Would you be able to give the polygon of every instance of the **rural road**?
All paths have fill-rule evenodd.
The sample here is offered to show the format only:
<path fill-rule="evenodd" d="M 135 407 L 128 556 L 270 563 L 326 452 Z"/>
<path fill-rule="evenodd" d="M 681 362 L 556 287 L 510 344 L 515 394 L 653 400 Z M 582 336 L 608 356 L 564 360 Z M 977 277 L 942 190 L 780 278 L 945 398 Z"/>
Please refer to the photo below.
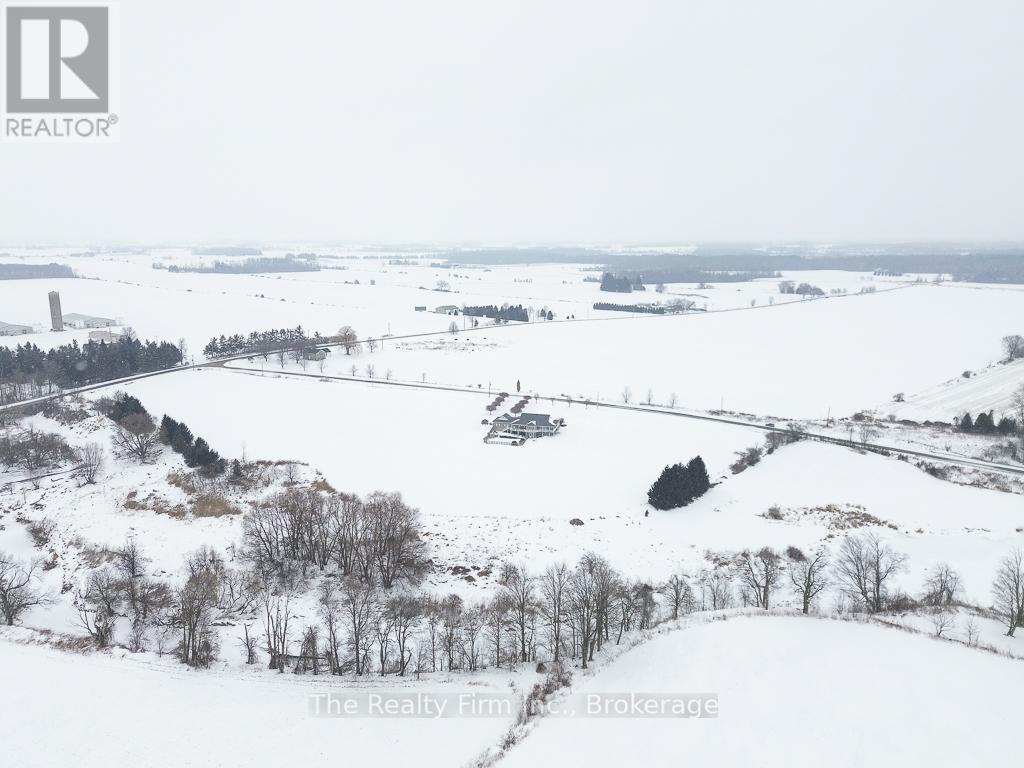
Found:
<path fill-rule="evenodd" d="M 219 368 L 239 374 L 262 376 L 267 375 L 314 379 L 328 381 L 357 383 L 425 390 L 466 393 L 480 395 L 482 390 L 470 387 L 336 375 L 330 375 L 278 370 L 268 374 L 252 369 L 229 367 L 230 363 L 251 359 L 259 355 L 242 354 L 216 360 L 179 366 L 84 386 L 41 397 L 0 406 L 1 412 L 60 398 L 102 389 L 115 387 L 152 377 L 208 368 Z M 726 415 L 681 409 L 571 398 L 560 395 L 538 394 L 536 399 L 646 414 L 698 420 L 769 432 L 788 434 L 791 429 Z M 1024 475 L 1024 467 L 992 462 L 951 454 L 918 450 L 871 442 L 862 443 L 818 432 L 801 432 L 803 438 L 858 449 L 894 453 L 990 471 Z M 383 342 L 447 335 L 449 331 L 430 331 L 384 337 Z M 462 330 L 458 333 L 487 332 L 515 326 L 488 326 Z M 754 309 L 767 309 L 770 305 L 762 305 L 721 311 L 750 311 Z M 336 343 L 325 343 L 317 346 L 330 347 L 341 347 Z M 915 286 L 911 284 L 886 290 L 895 290 Z M 554 321 L 556 322 L 594 322 L 584 320 Z M 651 320 L 661 316 L 647 315 Z M 621 318 L 602 318 L 616 320 Z"/>

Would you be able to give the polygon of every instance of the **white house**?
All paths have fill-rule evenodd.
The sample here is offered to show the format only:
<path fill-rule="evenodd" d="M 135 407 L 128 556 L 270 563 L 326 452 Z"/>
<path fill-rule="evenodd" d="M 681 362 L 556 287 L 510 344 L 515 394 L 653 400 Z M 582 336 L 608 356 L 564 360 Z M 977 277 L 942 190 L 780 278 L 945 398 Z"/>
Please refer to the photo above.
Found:
<path fill-rule="evenodd" d="M 522 413 L 517 415 L 506 413 L 494 419 L 492 425 L 495 429 L 523 437 L 531 438 L 554 435 L 562 425 L 562 419 L 551 420 L 550 414 Z"/>

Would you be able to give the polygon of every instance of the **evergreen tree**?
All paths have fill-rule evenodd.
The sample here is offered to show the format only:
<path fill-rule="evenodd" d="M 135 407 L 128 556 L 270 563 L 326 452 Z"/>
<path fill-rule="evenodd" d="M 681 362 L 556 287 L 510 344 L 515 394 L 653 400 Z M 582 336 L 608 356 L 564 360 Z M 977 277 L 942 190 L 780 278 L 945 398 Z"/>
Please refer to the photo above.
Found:
<path fill-rule="evenodd" d="M 977 417 L 974 423 L 974 431 L 983 434 L 989 434 L 995 430 L 991 413 L 981 412 Z"/>
<path fill-rule="evenodd" d="M 147 412 L 138 399 L 133 396 L 123 393 L 116 398 L 111 409 L 109 416 L 112 420 L 119 423 L 128 416 L 136 414 L 146 414 Z"/>
<path fill-rule="evenodd" d="M 173 440 L 172 445 L 173 450 L 187 458 L 192 449 L 193 443 L 193 436 L 187 425 L 182 422 L 177 426 Z"/>
<path fill-rule="evenodd" d="M 159 434 L 161 442 L 168 445 L 172 445 L 174 440 L 175 434 L 179 426 L 178 422 L 165 414 L 162 419 Z"/>
<path fill-rule="evenodd" d="M 974 425 L 973 420 L 970 413 L 966 413 L 959 423 L 959 427 L 960 431 L 966 432 L 970 432 L 974 430 Z"/>
<path fill-rule="evenodd" d="M 705 493 L 710 487 L 710 481 L 703 460 L 697 455 L 686 464 L 679 463 L 665 467 L 659 477 L 650 488 L 648 494 L 648 503 L 660 511 L 684 506 Z"/>
<path fill-rule="evenodd" d="M 648 503 L 656 509 L 663 510 L 671 509 L 682 505 L 683 488 L 686 478 L 686 468 L 681 464 L 675 464 L 665 467 L 660 475 L 650 488 L 648 494 Z"/>
<path fill-rule="evenodd" d="M 711 485 L 709 477 L 704 463 L 702 457 L 698 455 L 691 459 L 687 466 L 690 488 L 692 495 L 688 501 L 700 497 L 710 489 Z"/>

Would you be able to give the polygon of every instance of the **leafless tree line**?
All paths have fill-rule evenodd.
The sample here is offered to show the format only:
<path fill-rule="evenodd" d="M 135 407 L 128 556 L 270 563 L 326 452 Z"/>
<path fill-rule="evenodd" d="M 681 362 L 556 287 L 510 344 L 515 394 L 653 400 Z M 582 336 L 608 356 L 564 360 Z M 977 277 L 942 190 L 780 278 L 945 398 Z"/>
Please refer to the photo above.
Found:
<path fill-rule="evenodd" d="M 60 435 L 40 431 L 32 428 L 21 430 L 10 430 L 0 435 L 0 465 L 8 469 L 19 467 L 29 472 L 34 472 L 74 461 L 77 456 L 76 452 Z"/>
<path fill-rule="evenodd" d="M 340 493 L 325 493 L 312 489 L 291 488 L 275 495 L 245 515 L 243 522 L 243 543 L 245 555 L 263 575 L 287 576 L 295 567 L 315 566 L 322 571 L 333 565 L 342 577 L 354 577 L 365 583 L 379 583 L 382 588 L 390 590 L 399 580 L 415 577 L 422 569 L 424 562 L 424 546 L 420 532 L 419 512 L 404 502 L 400 494 L 375 492 L 362 499 L 355 495 Z"/>
<path fill-rule="evenodd" d="M 167 638 L 178 638 L 174 648 L 181 661 L 192 666 L 206 666 L 218 655 L 218 636 L 213 624 L 225 616 L 245 613 L 254 606 L 261 591 L 253 570 L 230 568 L 219 553 L 206 546 L 186 557 L 184 582 L 176 588 L 147 574 L 148 559 L 134 539 L 129 539 L 124 545 L 110 553 L 110 562 L 90 572 L 74 598 L 79 624 L 101 648 L 112 644 L 119 624 L 127 627 L 128 648 L 133 651 L 145 650 L 153 640 L 161 651 Z"/>

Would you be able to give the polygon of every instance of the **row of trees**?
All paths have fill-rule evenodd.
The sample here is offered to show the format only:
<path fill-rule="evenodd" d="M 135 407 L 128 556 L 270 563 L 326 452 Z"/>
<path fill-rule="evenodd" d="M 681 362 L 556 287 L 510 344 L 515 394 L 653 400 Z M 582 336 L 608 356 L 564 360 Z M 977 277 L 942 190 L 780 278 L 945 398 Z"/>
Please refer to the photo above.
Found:
<path fill-rule="evenodd" d="M 547 658 L 557 662 L 567 658 L 577 659 L 585 668 L 605 643 L 619 643 L 626 632 L 652 626 L 658 616 L 654 587 L 627 579 L 597 555 L 587 554 L 574 566 L 555 564 L 539 574 L 531 574 L 524 566 L 505 563 L 499 578 L 500 588 L 491 599 L 469 602 L 454 594 L 441 598 L 398 590 L 388 592 L 376 584 L 351 577 L 321 583 L 319 622 L 295 629 L 289 621 L 292 596 L 285 594 L 272 597 L 264 606 L 263 633 L 273 668 L 281 670 L 291 662 L 297 671 L 324 671 L 405 675 L 409 672 L 475 670 L 489 666 L 501 666 Z M 677 615 L 693 607 L 692 591 L 680 576 L 664 588 Z"/>
<path fill-rule="evenodd" d="M 664 306 L 648 304 L 619 304 L 604 302 L 597 302 L 593 304 L 593 309 L 597 310 L 616 311 L 653 314 L 665 314 L 666 310 Z"/>
<path fill-rule="evenodd" d="M 245 274 L 268 273 L 297 272 L 313 272 L 321 270 L 314 254 L 288 254 L 284 257 L 257 257 L 228 262 L 222 261 L 216 261 L 211 264 L 200 264 L 186 265 L 170 264 L 167 268 L 169 272 L 215 273 L 222 274 Z"/>
<path fill-rule="evenodd" d="M 993 410 L 979 413 L 974 419 L 969 412 L 958 420 L 957 426 L 960 431 L 965 432 L 988 435 L 997 434 L 1005 436 L 1015 434 L 1018 430 L 1017 420 L 1010 416 L 1003 416 L 997 421 Z"/>
<path fill-rule="evenodd" d="M 825 295 L 824 291 L 820 288 L 805 282 L 797 284 L 791 280 L 784 280 L 779 282 L 778 287 L 780 294 L 814 295 L 819 296 Z"/>
<path fill-rule="evenodd" d="M 319 339 L 319 334 L 312 338 L 307 335 L 300 325 L 293 329 L 289 328 L 250 332 L 247 336 L 236 334 L 211 338 L 210 342 L 203 348 L 203 354 L 208 358 L 213 358 L 247 354 L 262 355 L 266 358 L 275 350 L 296 348 L 300 349 L 309 345 L 315 339 Z"/>
<path fill-rule="evenodd" d="M 60 465 L 75 460 L 78 454 L 61 436 L 30 428 L 19 431 L 11 430 L 0 434 L 0 465 L 7 469 L 19 467 L 29 472 L 35 472 L 48 467 Z"/>
<path fill-rule="evenodd" d="M 434 597 L 395 583 L 388 589 L 380 579 L 330 573 L 319 582 L 317 614 L 299 627 L 295 609 L 302 583 L 269 574 L 250 560 L 250 567 L 232 568 L 217 552 L 204 547 L 186 558 L 184 581 L 177 588 L 146 575 L 148 560 L 133 539 L 109 554 L 109 563 L 91 572 L 74 596 L 80 624 L 100 646 L 114 642 L 117 625 L 127 630 L 127 646 L 138 651 L 154 638 L 162 651 L 169 632 L 181 662 L 194 666 L 207 666 L 220 651 L 216 625 L 229 616 L 241 621 L 244 634 L 239 638 L 247 663 L 257 663 L 261 642 L 273 669 L 301 672 L 405 674 L 412 672 L 469 670 L 527 662 L 573 659 L 586 668 L 606 643 L 619 644 L 626 633 L 699 610 L 717 610 L 739 605 L 770 609 L 787 593 L 809 614 L 827 588 L 835 588 L 847 602 L 844 608 L 872 613 L 909 610 L 922 606 L 939 612 L 961 604 L 963 588 L 959 574 L 946 563 L 935 565 L 916 600 L 893 586 L 894 576 L 906 569 L 907 559 L 871 533 L 846 536 L 832 558 L 824 548 L 808 554 L 793 546 L 780 553 L 768 547 L 715 558 L 715 564 L 691 578 L 676 572 L 660 585 L 631 579 L 591 552 L 572 565 L 557 563 L 536 574 L 512 562 L 503 564 L 494 596 L 482 601 L 466 601 L 455 595 Z M 10 625 L 31 607 L 47 604 L 52 598 L 38 589 L 36 568 L 0 553 L 0 611 Z M 1012 635 L 1024 622 L 1024 551 L 1016 550 L 1001 561 L 993 586 L 993 606 Z"/>
<path fill-rule="evenodd" d="M 290 488 L 268 498 L 265 502 L 247 512 L 243 519 L 242 532 L 245 557 L 263 575 L 290 580 L 299 568 L 314 566 L 323 571 L 332 565 L 342 577 L 353 577 L 366 584 L 379 584 L 387 590 L 400 581 L 417 577 L 427 565 L 418 510 L 407 505 L 398 493 L 375 492 L 363 498 L 350 494 L 334 492 L 325 493 L 309 488 Z"/>
<path fill-rule="evenodd" d="M 522 304 L 516 305 L 504 304 L 500 307 L 494 305 L 464 306 L 462 312 L 465 316 L 483 317 L 505 321 L 529 322 L 530 318 L 529 311 Z M 549 311 L 542 311 L 543 319 L 553 319 L 553 314 Z"/>
<path fill-rule="evenodd" d="M 610 272 L 606 272 L 602 274 L 599 290 L 609 292 L 629 293 L 635 290 L 640 291 L 645 290 L 642 276 L 638 274 L 633 277 L 625 275 L 616 275 Z"/>
<path fill-rule="evenodd" d="M 193 468 L 198 468 L 203 475 L 210 476 L 223 474 L 227 464 L 217 451 L 213 450 L 202 437 L 194 437 L 188 426 L 183 422 L 179 422 L 164 414 L 159 431 L 159 440 L 166 445 L 170 446 L 174 451 L 182 455 L 187 466 Z"/>
<path fill-rule="evenodd" d="M 173 367 L 182 361 L 181 347 L 167 342 L 141 341 L 126 333 L 111 343 L 90 341 L 80 346 L 76 341 L 44 351 L 33 344 L 18 345 L 13 349 L 0 346 L 0 403 L 12 402 L 53 393 L 61 390 Z"/>

